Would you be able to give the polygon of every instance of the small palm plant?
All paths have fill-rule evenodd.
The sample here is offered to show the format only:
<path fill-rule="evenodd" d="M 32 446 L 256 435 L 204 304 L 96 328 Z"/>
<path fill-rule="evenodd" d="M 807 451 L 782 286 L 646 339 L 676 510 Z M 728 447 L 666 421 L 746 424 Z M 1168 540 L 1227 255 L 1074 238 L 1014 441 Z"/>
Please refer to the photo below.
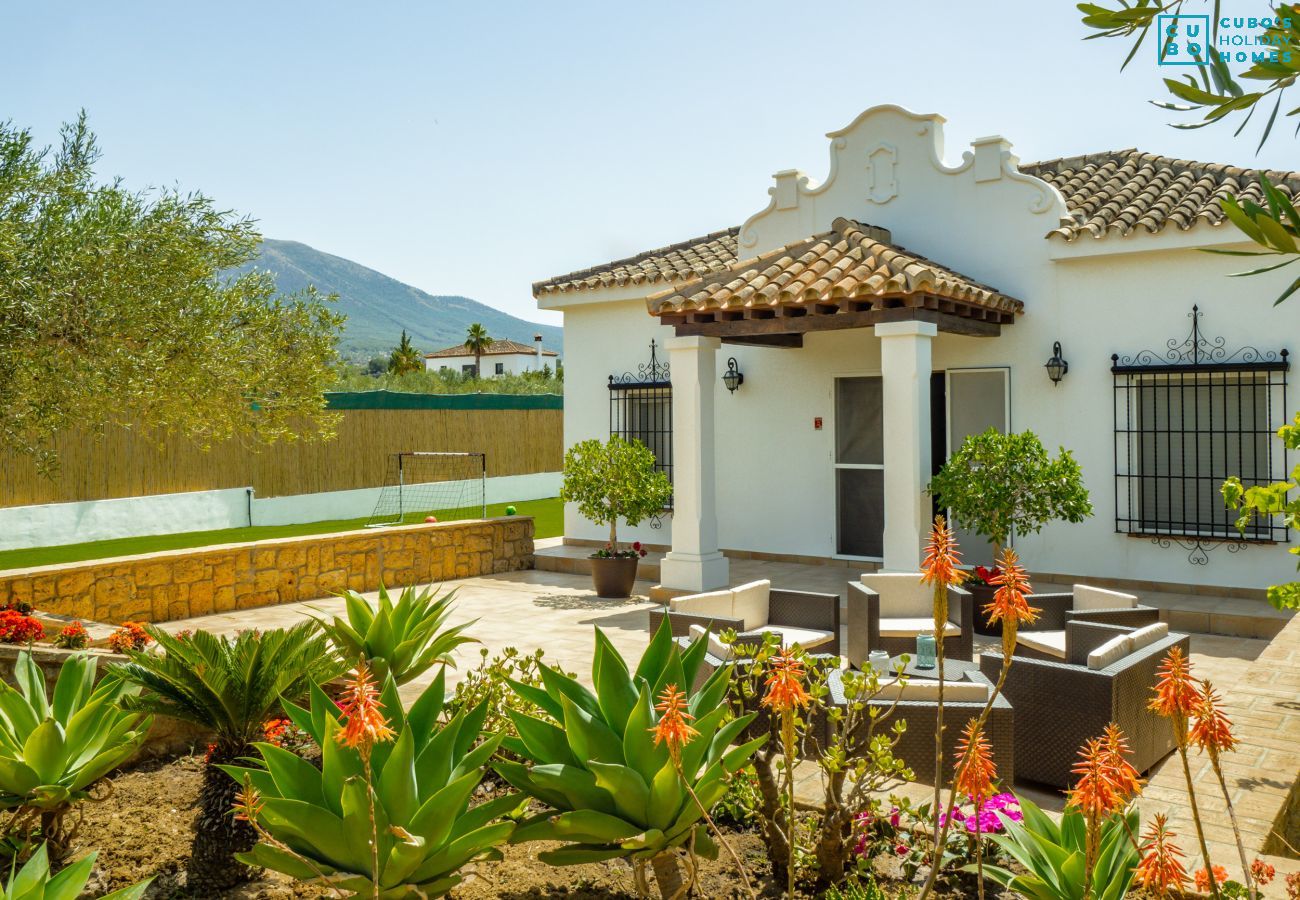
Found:
<path fill-rule="evenodd" d="M 731 676 L 731 666 L 720 667 L 682 705 L 661 702 L 657 711 L 654 698 L 672 695 L 671 687 L 695 684 L 706 646 L 700 639 L 683 651 L 673 639 L 666 620 L 653 638 L 634 672 L 598 628 L 593 667 L 594 692 L 550 667 L 542 666 L 543 689 L 512 683 L 514 690 L 545 712 L 545 719 L 510 710 L 519 737 L 505 739 L 501 744 L 529 764 L 498 761 L 493 766 L 506 781 L 550 808 L 521 823 L 511 843 L 537 840 L 558 841 L 564 846 L 539 853 L 539 859 L 553 865 L 572 865 L 618 858 L 631 859 L 641 894 L 647 893 L 645 867 L 652 865 L 662 897 L 680 896 L 685 891 L 677 859 L 683 846 L 712 859 L 718 852 L 705 824 L 708 812 L 724 795 L 730 776 L 744 767 L 767 735 L 732 748 L 731 744 L 754 719 L 753 713 L 730 719 L 725 699 Z M 677 745 L 651 737 L 668 709 L 690 717 L 693 734 L 689 743 Z"/>
<path fill-rule="evenodd" d="M 239 857 L 244 863 L 274 869 L 302 881 L 329 886 L 354 896 L 400 900 L 442 896 L 462 880 L 457 871 L 471 860 L 501 858 L 496 847 L 507 839 L 516 825 L 500 818 L 519 809 L 524 799 L 512 793 L 472 806 L 470 801 L 483 776 L 485 764 L 500 744 L 500 734 L 479 740 L 487 709 L 486 702 L 456 715 L 440 727 L 446 693 L 443 670 L 404 714 L 393 678 L 386 678 L 382 692 L 376 690 L 363 663 L 353 678 L 342 711 L 314 686 L 310 711 L 286 702 L 285 711 L 296 725 L 313 737 L 323 750 L 320 769 L 274 744 L 258 743 L 259 765 L 222 767 L 245 786 L 240 799 L 241 815 L 256 828 L 261 842 Z"/>
<path fill-rule="evenodd" d="M 385 588 L 381 585 L 375 610 L 358 592 L 348 591 L 341 594 L 346 603 L 345 618 L 337 616 L 331 621 L 321 619 L 321 625 L 343 660 L 353 663 L 364 658 L 381 681 L 390 672 L 399 687 L 422 674 L 435 664 L 454 665 L 452 654 L 457 647 L 477 640 L 462 633 L 478 620 L 449 628 L 443 627 L 452 610 L 455 590 L 439 596 L 429 589 L 406 588 L 394 604 Z"/>
<path fill-rule="evenodd" d="M 52 698 L 47 696 L 45 676 L 28 651 L 19 652 L 14 671 L 17 689 L 0 680 L 0 808 L 15 811 L 10 828 L 38 827 L 56 858 L 61 857 L 72 835 L 63 822 L 66 814 L 78 804 L 91 797 L 96 782 L 135 754 L 147 735 L 150 722 L 117 707 L 129 692 L 120 680 L 108 676 L 96 687 L 96 659 L 85 654 L 71 655 L 62 665 Z"/>
<path fill-rule="evenodd" d="M 89 854 L 65 867 L 55 875 L 51 875 L 47 847 L 43 843 L 16 873 L 12 874 L 8 882 L 0 887 L 0 900 L 69 900 L 82 896 L 93 869 L 98 852 Z M 143 896 L 153 878 L 138 884 L 102 895 L 99 900 L 136 900 Z"/>
<path fill-rule="evenodd" d="M 198 725 L 214 733 L 215 739 L 206 762 L 187 877 L 188 889 L 197 896 L 212 896 L 252 876 L 252 871 L 235 860 L 235 853 L 250 850 L 257 838 L 249 824 L 235 820 L 231 812 L 239 787 L 218 766 L 255 754 L 253 744 L 262 734 L 263 723 L 286 701 L 304 697 L 311 685 L 328 680 L 343 671 L 316 622 L 306 622 L 289 629 L 241 632 L 236 637 L 218 637 L 199 630 L 184 640 L 156 628 L 148 629 L 162 653 L 132 652 L 130 662 L 112 667 L 125 680 L 144 687 L 147 693 L 124 699 L 127 709 L 161 714 Z"/>

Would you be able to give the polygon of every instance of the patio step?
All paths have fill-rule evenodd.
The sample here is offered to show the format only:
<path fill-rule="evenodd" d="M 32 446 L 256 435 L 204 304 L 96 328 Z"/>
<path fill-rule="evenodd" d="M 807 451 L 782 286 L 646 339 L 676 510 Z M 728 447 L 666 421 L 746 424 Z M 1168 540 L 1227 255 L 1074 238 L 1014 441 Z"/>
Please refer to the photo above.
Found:
<path fill-rule="evenodd" d="M 552 538 L 535 541 L 535 568 L 539 570 L 579 575 L 590 575 L 592 568 L 590 555 L 593 551 L 591 547 L 562 544 L 562 538 Z M 637 580 L 655 583 L 659 582 L 660 562 L 664 554 L 657 552 L 651 552 L 638 563 Z"/>

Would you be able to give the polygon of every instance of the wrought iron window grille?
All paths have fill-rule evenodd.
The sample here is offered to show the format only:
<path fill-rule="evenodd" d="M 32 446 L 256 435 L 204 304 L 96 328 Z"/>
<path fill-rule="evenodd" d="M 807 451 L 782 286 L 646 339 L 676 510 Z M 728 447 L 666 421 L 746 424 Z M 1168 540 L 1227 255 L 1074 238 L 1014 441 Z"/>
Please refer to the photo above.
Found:
<path fill-rule="evenodd" d="M 639 441 L 647 446 L 655 456 L 657 469 L 665 474 L 671 482 L 673 477 L 672 448 L 672 389 L 669 364 L 658 359 L 656 342 L 651 340 L 649 361 L 637 365 L 636 370 L 608 376 L 610 435 Z M 661 528 L 661 517 L 654 517 L 648 522 L 651 528 Z M 670 514 L 673 505 L 671 496 L 664 511 Z"/>
<path fill-rule="evenodd" d="M 1220 545 L 1235 553 L 1248 544 L 1288 541 L 1288 529 L 1278 519 L 1254 520 L 1241 532 L 1236 527 L 1236 514 L 1226 507 L 1219 489 L 1227 478 L 1236 474 L 1247 485 L 1283 480 L 1288 469 L 1285 451 L 1275 437 L 1275 419 L 1286 414 L 1288 350 L 1263 350 L 1248 346 L 1229 352 L 1224 337 L 1206 337 L 1199 328 L 1203 313 L 1193 305 L 1190 332 L 1185 339 L 1169 339 L 1163 351 L 1144 350 L 1126 357 L 1113 353 L 1116 532 L 1142 537 L 1163 548 L 1176 544 L 1187 551 L 1190 564 L 1208 565 L 1210 551 Z"/>

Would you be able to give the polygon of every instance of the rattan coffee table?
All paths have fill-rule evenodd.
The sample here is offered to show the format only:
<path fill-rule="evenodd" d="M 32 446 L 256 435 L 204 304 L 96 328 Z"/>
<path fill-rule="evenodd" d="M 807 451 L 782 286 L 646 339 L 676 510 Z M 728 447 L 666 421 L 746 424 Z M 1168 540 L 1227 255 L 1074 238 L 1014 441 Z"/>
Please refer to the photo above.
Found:
<path fill-rule="evenodd" d="M 946 680 L 952 681 L 964 679 L 968 672 L 980 673 L 980 667 L 978 663 L 957 659 L 944 659 L 944 672 Z M 910 658 L 903 668 L 903 674 L 910 678 L 915 678 L 935 680 L 939 678 L 937 665 L 928 669 L 917 668 L 915 655 L 906 655 Z M 890 658 L 888 675 L 894 673 L 903 659 L 903 655 Z"/>

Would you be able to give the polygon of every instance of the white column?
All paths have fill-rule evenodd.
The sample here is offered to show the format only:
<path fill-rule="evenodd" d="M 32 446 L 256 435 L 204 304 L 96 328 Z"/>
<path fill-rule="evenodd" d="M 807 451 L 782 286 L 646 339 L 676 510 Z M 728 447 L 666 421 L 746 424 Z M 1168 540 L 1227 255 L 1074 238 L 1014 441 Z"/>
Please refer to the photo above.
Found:
<path fill-rule="evenodd" d="M 719 338 L 686 336 L 666 339 L 672 384 L 674 507 L 672 518 L 672 548 L 660 563 L 660 579 L 662 587 L 696 592 L 725 587 L 729 584 L 729 561 L 718 551 L 715 479 L 715 422 L 714 401 L 717 389 L 716 352 L 720 346 Z"/>
<path fill-rule="evenodd" d="M 931 476 L 930 384 L 932 352 L 931 342 L 937 331 L 935 324 L 916 321 L 876 324 L 874 330 L 881 343 L 884 457 L 884 516 L 885 522 L 883 570 L 889 572 L 917 572 L 931 519 L 931 499 L 923 492 Z"/>

